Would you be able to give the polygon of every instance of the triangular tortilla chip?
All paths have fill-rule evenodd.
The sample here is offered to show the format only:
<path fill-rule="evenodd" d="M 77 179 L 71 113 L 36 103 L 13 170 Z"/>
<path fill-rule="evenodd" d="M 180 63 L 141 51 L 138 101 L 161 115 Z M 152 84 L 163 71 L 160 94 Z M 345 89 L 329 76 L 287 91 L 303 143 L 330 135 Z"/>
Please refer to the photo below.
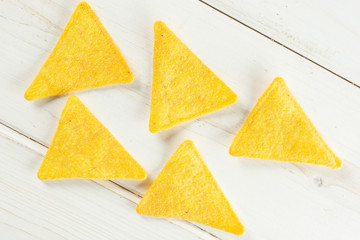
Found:
<path fill-rule="evenodd" d="M 46 180 L 68 178 L 103 179 L 134 179 L 141 180 L 146 178 L 146 173 L 141 167 L 127 152 L 114 137 L 92 114 L 80 101 L 76 96 L 70 96 L 60 118 L 59 125 L 38 173 L 39 179 Z"/>
<path fill-rule="evenodd" d="M 260 99 L 246 120 L 243 126 L 235 138 L 230 148 L 230 154 L 234 156 L 262 159 L 273 160 L 322 165 L 332 168 L 337 168 L 341 167 L 341 160 L 331 151 L 313 125 L 293 96 L 285 84 L 284 80 L 280 78 L 276 78 Z"/>
<path fill-rule="evenodd" d="M 181 219 L 195 222 L 235 234 L 240 236 L 245 230 L 212 175 L 206 166 L 197 150 L 192 142 L 188 140 L 183 142 L 171 158 L 155 180 L 137 207 L 137 212 L 142 215 L 157 217 L 172 218 Z"/>
<path fill-rule="evenodd" d="M 53 50 L 37 76 L 24 95 L 27 100 L 34 100 L 47 97 L 65 94 L 90 88 L 94 88 L 117 84 L 123 84 L 133 82 L 133 75 L 130 70 L 121 53 L 97 17 L 88 4 L 83 2 L 79 4 Z"/>
<path fill-rule="evenodd" d="M 221 80 L 188 49 L 163 22 L 156 22 L 154 27 L 155 31 L 154 57 L 153 60 L 153 77 L 151 107 L 149 129 L 153 133 L 165 130 L 209 113 L 217 111 L 236 102 L 237 97 L 233 91 Z"/>

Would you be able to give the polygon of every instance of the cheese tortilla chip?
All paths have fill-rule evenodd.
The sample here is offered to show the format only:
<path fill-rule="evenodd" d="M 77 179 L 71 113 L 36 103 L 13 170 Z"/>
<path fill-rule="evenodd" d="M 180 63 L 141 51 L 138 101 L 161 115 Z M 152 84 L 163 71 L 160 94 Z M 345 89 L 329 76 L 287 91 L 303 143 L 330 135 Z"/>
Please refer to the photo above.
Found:
<path fill-rule="evenodd" d="M 103 179 L 134 179 L 141 180 L 146 178 L 146 173 L 141 167 L 129 154 L 112 135 L 91 113 L 80 101 L 76 96 L 70 96 L 60 118 L 59 125 L 38 173 L 39 179 L 46 180 L 68 178 Z"/>
<path fill-rule="evenodd" d="M 230 148 L 230 154 L 234 156 L 262 159 L 274 160 L 321 165 L 333 168 L 337 168 L 341 167 L 341 160 L 335 156 L 335 155 L 326 144 L 311 122 L 293 96 L 285 84 L 284 80 L 280 78 L 276 78 L 260 99 L 246 120 L 243 126 L 235 138 Z"/>
<path fill-rule="evenodd" d="M 197 150 L 192 142 L 188 140 L 181 144 L 175 153 L 171 158 L 153 183 L 148 191 L 137 207 L 137 213 L 148 216 L 180 219 L 192 221 L 238 235 L 241 235 L 244 231 L 243 227 L 215 180 L 203 161 Z"/>
<path fill-rule="evenodd" d="M 133 75 L 130 70 L 121 53 L 97 17 L 88 4 L 83 2 L 79 4 L 52 52 L 35 79 L 24 95 L 27 100 L 32 100 L 69 93 L 90 88 L 95 88 L 109 85 L 129 83 L 133 81 Z"/>
<path fill-rule="evenodd" d="M 168 129 L 199 117 L 206 114 L 219 110 L 236 102 L 237 97 L 233 91 L 228 87 L 184 45 L 166 25 L 162 22 L 156 22 L 154 27 L 155 31 L 154 57 L 153 60 L 153 78 L 151 108 L 149 128 L 152 133 L 154 133 Z"/>

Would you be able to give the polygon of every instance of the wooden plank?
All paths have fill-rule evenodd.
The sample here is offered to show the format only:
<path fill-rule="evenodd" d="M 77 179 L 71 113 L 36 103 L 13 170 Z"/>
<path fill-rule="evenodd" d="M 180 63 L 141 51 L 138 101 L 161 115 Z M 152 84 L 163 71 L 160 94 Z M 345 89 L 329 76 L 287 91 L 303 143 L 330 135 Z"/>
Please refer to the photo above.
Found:
<path fill-rule="evenodd" d="M 143 195 L 151 183 L 181 142 L 186 139 L 194 140 L 209 167 L 243 222 L 247 231 L 243 239 L 332 239 L 356 236 L 356 228 L 359 224 L 359 168 L 360 164 L 358 160 L 360 136 L 358 107 L 360 103 L 359 89 L 300 57 L 196 1 L 149 1 L 123 1 L 89 2 L 122 51 L 135 73 L 134 84 L 86 91 L 76 94 L 118 139 L 149 173 L 149 177 L 145 182 L 121 181 L 117 182 Z M 6 18 L 1 20 L 0 31 L 8 33 L 0 35 L 1 48 L 0 71 L 3 79 L 0 97 L 0 120 L 41 143 L 48 145 L 54 133 L 61 111 L 65 104 L 66 96 L 34 102 L 25 102 L 23 94 L 50 52 L 76 5 L 73 1 L 49 2 L 42 0 L 27 2 L 1 2 L 8 11 Z M 159 19 L 164 20 L 186 44 L 238 94 L 240 100 L 234 106 L 217 113 L 169 131 L 153 135 L 147 130 L 150 100 L 153 36 L 152 24 Z M 338 171 L 316 167 L 264 161 L 231 158 L 227 152 L 233 138 L 258 98 L 274 78 L 279 75 L 286 79 L 289 87 L 330 146 L 344 161 L 344 167 Z M 208 230 L 225 239 L 231 239 L 235 237 L 210 229 Z M 31 24 L 24 27 L 23 22 Z M 8 20 L 10 17 L 18 22 Z"/>
<path fill-rule="evenodd" d="M 292 0 L 274 0 L 266 1 L 262 0 L 248 1 L 218 0 L 200 0 L 203 2 L 233 17 L 242 23 L 248 26 L 309 59 L 329 70 L 360 86 L 360 81 L 358 77 L 360 73 L 358 66 L 360 51 L 358 44 L 360 40 L 360 18 L 358 12 L 360 5 L 359 1 L 330 1 L 320 0 L 316 1 L 306 0 L 302 1 Z"/>
<path fill-rule="evenodd" d="M 74 180 L 43 182 L 37 179 L 36 173 L 41 161 L 40 155 L 0 135 L 0 166 L 1 170 L 0 179 L 0 238 L 5 239 L 124 239 L 169 239 L 169 235 L 173 239 L 198 239 L 196 236 L 165 220 L 145 218 L 137 214 L 135 210 L 136 205 L 129 201 L 89 180 Z"/>
<path fill-rule="evenodd" d="M 0 137 L 6 138 L 6 139 L 24 147 L 34 152 L 39 154 L 42 159 L 47 151 L 47 147 L 44 146 L 12 129 L 0 123 Z M 130 190 L 123 186 L 125 184 L 117 183 L 113 180 L 91 180 L 95 183 L 107 189 L 125 199 L 135 204 L 139 203 L 141 199 L 141 194 L 136 193 L 132 190 Z M 214 235 L 209 233 L 200 226 L 196 226 L 195 224 L 185 221 L 178 220 L 172 219 L 166 219 L 166 221 L 178 226 L 183 230 L 194 234 L 200 239 L 206 239 L 210 240 L 219 239 Z M 147 216 L 143 218 L 148 218 Z"/>

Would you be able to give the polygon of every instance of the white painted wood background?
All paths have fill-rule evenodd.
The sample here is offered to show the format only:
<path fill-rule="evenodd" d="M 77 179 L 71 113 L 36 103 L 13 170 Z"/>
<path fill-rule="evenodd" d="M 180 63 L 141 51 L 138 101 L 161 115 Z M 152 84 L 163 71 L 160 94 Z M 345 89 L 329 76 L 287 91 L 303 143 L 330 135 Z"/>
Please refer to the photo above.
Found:
<path fill-rule="evenodd" d="M 0 7 L 0 206 L 0 239 L 221 239 L 273 240 L 290 239 L 360 239 L 360 120 L 359 41 L 359 3 L 355 1 L 285 1 L 281 0 L 257 1 L 206 0 L 162 1 L 127 0 L 88 1 L 124 55 L 135 75 L 134 83 L 75 93 L 94 114 L 117 138 L 150 175 L 146 181 L 112 181 L 68 180 L 41 182 L 36 176 L 38 168 L 54 133 L 67 96 L 28 102 L 22 97 L 51 51 L 79 1 L 65 0 L 0 0 Z M 151 134 L 148 130 L 152 69 L 153 23 L 157 20 L 162 20 L 225 82 L 237 93 L 239 100 L 235 105 L 219 112 L 159 134 Z M 298 101 L 331 148 L 344 162 L 340 171 L 315 166 L 230 157 L 228 149 L 235 135 L 259 97 L 277 75 L 283 77 Z M 156 219 L 137 215 L 135 210 L 136 204 L 181 142 L 186 139 L 193 140 L 211 171 L 246 228 L 246 234 L 239 237 L 199 225 L 173 220 Z"/>

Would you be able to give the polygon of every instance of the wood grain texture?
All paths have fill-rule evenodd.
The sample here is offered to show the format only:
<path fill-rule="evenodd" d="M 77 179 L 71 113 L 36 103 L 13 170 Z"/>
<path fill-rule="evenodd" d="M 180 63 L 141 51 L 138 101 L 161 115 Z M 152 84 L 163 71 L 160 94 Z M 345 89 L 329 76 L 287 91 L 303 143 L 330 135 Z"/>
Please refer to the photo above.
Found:
<path fill-rule="evenodd" d="M 48 148 L 31 139 L 24 135 L 20 134 L 16 131 L 0 123 L 0 137 L 4 138 L 18 145 L 38 154 L 42 159 L 46 153 Z M 113 181 L 105 180 L 89 180 L 106 189 L 116 194 L 120 197 L 129 201 L 135 204 L 139 203 L 141 199 L 141 195 Z M 199 239 L 210 240 L 219 239 L 214 235 L 209 233 L 205 230 L 189 222 L 173 219 L 164 219 L 165 222 L 169 222 L 194 235 Z M 148 235 L 145 236 L 148 238 Z M 68 180 L 64 180 L 65 182 Z"/>
<path fill-rule="evenodd" d="M 360 86 L 359 76 L 360 72 L 358 66 L 360 51 L 358 44 L 360 40 L 360 18 L 358 12 L 360 5 L 359 1 L 345 1 L 307 0 L 303 1 L 293 0 L 257 0 L 253 1 L 245 0 L 201 0 L 204 2 L 235 18 L 235 19 L 294 51 L 315 62 L 329 70 Z"/>
<path fill-rule="evenodd" d="M 76 94 L 149 174 L 149 178 L 143 182 L 133 181 L 115 181 L 140 195 L 144 194 L 161 169 L 183 140 L 190 139 L 194 141 L 200 153 L 244 225 L 247 233 L 241 239 L 359 239 L 358 228 L 360 221 L 360 170 L 359 153 L 360 134 L 359 121 L 360 90 L 325 70 L 294 54 L 286 49 L 196 1 L 143 1 L 139 0 L 129 1 L 121 0 L 104 2 L 88 1 L 122 52 L 135 76 L 134 82 L 128 86 L 117 86 L 86 91 Z M 46 146 L 50 143 L 67 96 L 42 100 L 29 103 L 22 96 L 51 51 L 78 2 L 34 0 L 35 1 L 0 1 L 0 46 L 0 54 L 7 57 L 0 58 L 0 71 L 2 84 L 0 98 L 0 121 L 27 136 Z M 190 49 L 222 79 L 239 96 L 239 101 L 233 106 L 211 115 L 162 133 L 152 134 L 148 131 L 152 70 L 153 24 L 157 20 L 163 20 Z M 339 171 L 313 166 L 236 158 L 229 156 L 228 149 L 235 135 L 259 97 L 276 76 L 283 76 L 291 91 L 328 144 L 343 161 L 344 167 Z M 201 226 L 221 239 L 236 239 L 231 235 Z"/>
<path fill-rule="evenodd" d="M 165 220 L 144 218 L 138 215 L 135 210 L 136 205 L 91 181 L 85 180 L 75 180 L 43 182 L 37 179 L 36 173 L 41 161 L 40 155 L 0 135 L 0 166 L 1 170 L 0 179 L 0 238 L 5 239 L 145 239 L 166 239 L 170 236 L 174 239 L 198 239 L 196 236 Z"/>

